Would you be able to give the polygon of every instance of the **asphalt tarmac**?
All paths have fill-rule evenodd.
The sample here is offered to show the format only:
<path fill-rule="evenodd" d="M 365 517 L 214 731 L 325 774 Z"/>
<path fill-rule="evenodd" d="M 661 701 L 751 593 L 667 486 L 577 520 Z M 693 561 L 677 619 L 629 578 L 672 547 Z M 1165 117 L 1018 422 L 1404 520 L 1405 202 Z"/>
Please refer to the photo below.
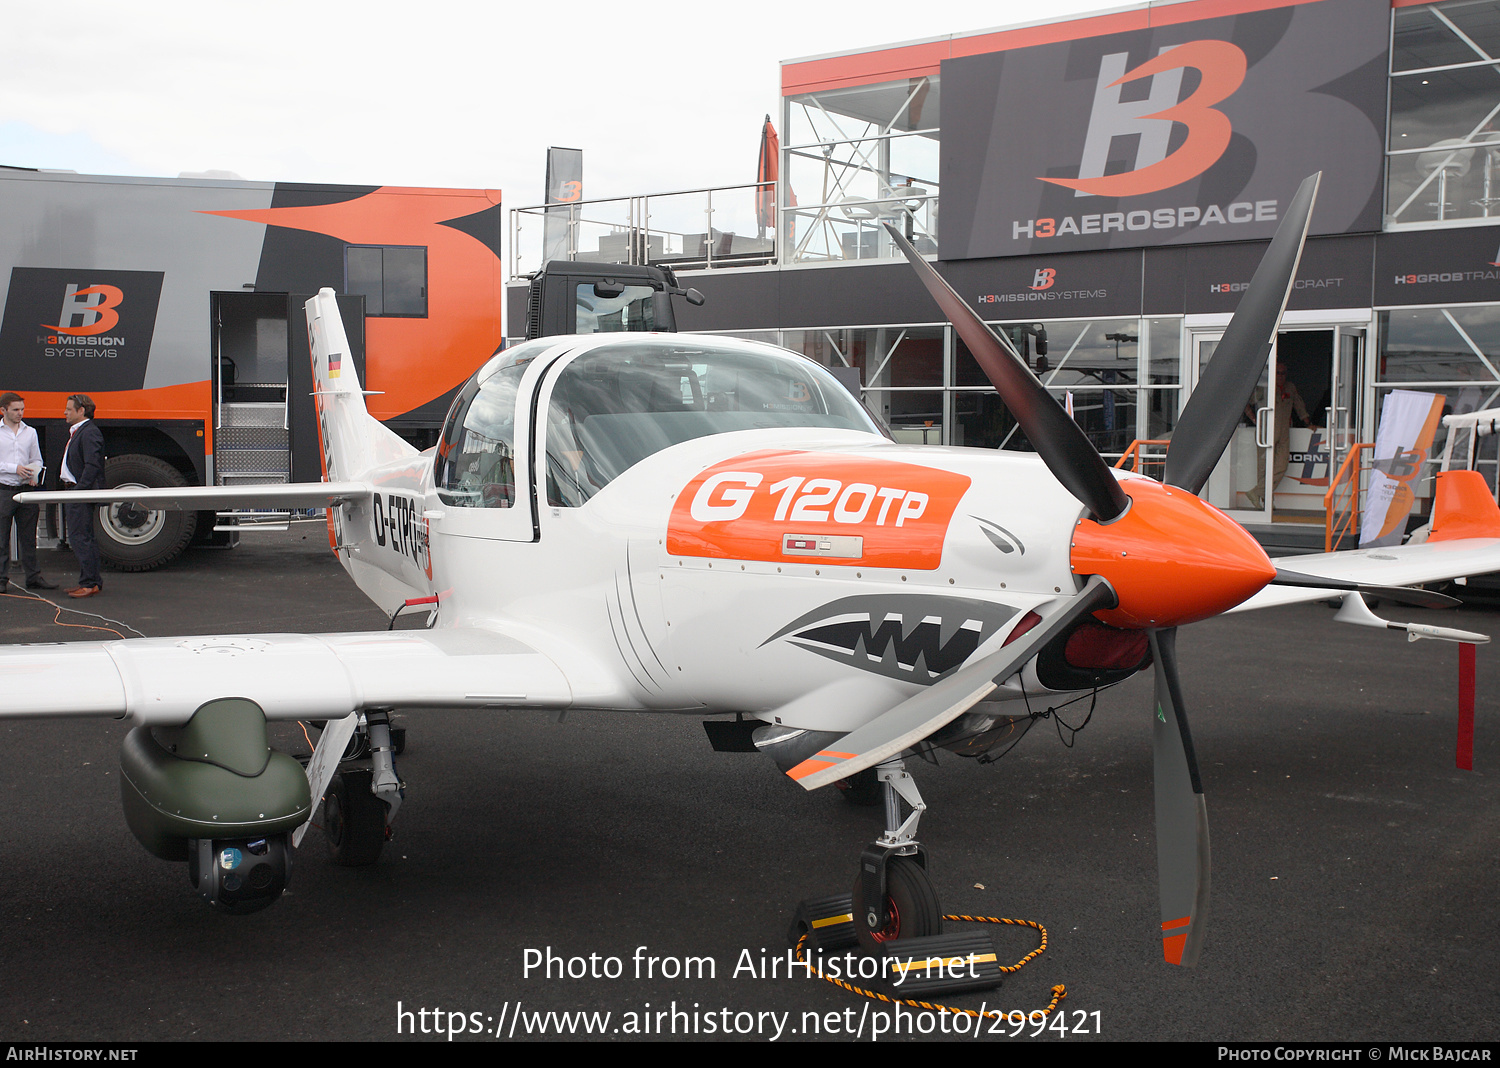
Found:
<path fill-rule="evenodd" d="M 560 1013 L 586 1012 L 603 1037 L 801 1039 L 952 1029 L 951 1020 L 872 1003 L 815 978 L 785 977 L 785 935 L 798 900 L 848 890 L 862 846 L 880 831 L 880 810 L 851 807 L 831 790 L 807 795 L 758 754 L 713 753 L 696 719 L 661 716 L 404 711 L 406 801 L 379 865 L 353 870 L 329 864 L 320 832 L 308 833 L 284 901 L 251 917 L 217 915 L 191 890 L 184 867 L 152 858 L 133 840 L 120 811 L 117 721 L 0 722 L 0 1040 L 399 1039 L 460 1027 L 469 1042 L 559 1037 Z M 1157 931 L 1148 674 L 1100 695 L 1090 724 L 1065 748 L 1051 718 L 992 766 L 946 756 L 939 767 L 912 763 L 929 808 L 920 829 L 945 911 L 1037 920 L 1051 935 L 1046 952 L 993 991 L 949 999 L 967 1008 L 1038 1009 L 1064 983 L 1066 1040 L 1491 1040 L 1500 1016 L 1500 716 L 1500 649 L 1480 646 L 1474 772 L 1454 769 L 1458 647 L 1333 623 L 1325 605 L 1232 616 L 1184 628 L 1179 641 L 1184 689 L 1204 778 L 1213 844 L 1213 898 L 1203 961 L 1195 970 L 1164 965 Z M 331 559 L 322 529 L 312 526 L 223 550 L 193 550 L 167 571 L 107 575 L 104 596 L 63 606 L 106 615 L 150 636 L 378 629 L 386 624 Z M 0 641 L 94 641 L 113 635 L 61 624 L 113 625 L 16 596 L 0 598 Z M 1500 634 L 1500 609 L 1478 606 L 1442 613 L 1386 607 L 1384 615 Z M 1000 929 L 1000 956 L 1018 960 L 1036 944 L 1031 929 Z M 71 556 L 43 552 L 44 568 L 57 581 L 70 576 Z M 279 747 L 307 752 L 296 725 L 276 726 Z M 550 953 L 581 978 L 525 967 Z M 1006 1042 L 1013 1027 L 987 1025 L 967 1041 Z M 777 978 L 762 975 L 762 953 L 782 960 Z"/>

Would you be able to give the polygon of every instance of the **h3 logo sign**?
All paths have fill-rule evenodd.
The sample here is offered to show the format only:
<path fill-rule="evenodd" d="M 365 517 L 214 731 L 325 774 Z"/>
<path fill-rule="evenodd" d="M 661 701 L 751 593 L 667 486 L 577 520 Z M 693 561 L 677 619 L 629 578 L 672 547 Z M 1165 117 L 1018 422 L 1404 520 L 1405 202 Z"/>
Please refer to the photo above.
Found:
<path fill-rule="evenodd" d="M 1400 483 L 1408 483 L 1414 479 L 1427 459 L 1427 450 L 1422 448 L 1399 451 L 1393 456 L 1377 460 L 1372 465 L 1373 469 Z"/>
<path fill-rule="evenodd" d="M 1056 268 L 1040 268 L 1035 271 L 1033 282 L 1029 287 L 1033 291 L 1047 290 L 1055 284 Z"/>
<path fill-rule="evenodd" d="M 1237 91 L 1246 77 L 1247 59 L 1241 48 L 1228 41 L 1206 39 L 1163 48 L 1156 57 L 1127 72 L 1128 52 L 1102 55 L 1078 179 L 1044 178 L 1040 180 L 1074 189 L 1077 196 L 1125 197 L 1160 191 L 1196 178 L 1219 160 L 1229 144 L 1232 132 L 1230 119 L 1214 107 Z M 1113 138 L 1137 135 L 1135 166 L 1122 174 L 1105 175 Z M 1121 102 L 1121 87 L 1127 83 L 1151 78 L 1149 93 L 1144 100 Z M 1185 100 L 1178 101 L 1186 69 L 1199 71 L 1200 84 Z M 1174 122 L 1187 127 L 1187 137 L 1175 151 L 1168 152 Z"/>
<path fill-rule="evenodd" d="M 119 312 L 115 310 L 124 300 L 124 293 L 118 286 L 103 284 L 81 287 L 76 283 L 67 283 L 57 325 L 43 324 L 45 328 L 74 336 L 90 336 L 105 333 L 119 322 Z"/>

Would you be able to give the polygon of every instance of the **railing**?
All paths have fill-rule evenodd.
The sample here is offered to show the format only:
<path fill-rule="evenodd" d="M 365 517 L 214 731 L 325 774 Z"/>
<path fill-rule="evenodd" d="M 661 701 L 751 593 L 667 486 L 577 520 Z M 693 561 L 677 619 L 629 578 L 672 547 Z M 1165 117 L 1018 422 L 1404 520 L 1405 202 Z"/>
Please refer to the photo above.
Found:
<path fill-rule="evenodd" d="M 906 100 L 880 131 L 852 135 L 844 128 L 850 118 L 825 109 L 819 101 L 804 102 L 807 132 L 826 136 L 784 148 L 780 185 L 783 261 L 789 264 L 901 258 L 901 253 L 883 228 L 888 223 L 900 229 L 924 255 L 937 253 L 940 133 L 937 127 L 901 131 L 892 128 L 925 91 L 926 80 L 914 81 Z M 864 117 L 856 125 L 875 121 Z"/>
<path fill-rule="evenodd" d="M 881 224 L 892 223 L 924 254 L 937 254 L 937 195 L 924 192 L 914 195 L 893 191 L 888 196 L 877 198 L 850 197 L 834 202 L 782 208 L 787 234 L 788 261 L 794 263 L 900 258 L 901 253 Z"/>
<path fill-rule="evenodd" d="M 1357 539 L 1361 510 L 1359 506 L 1361 489 L 1366 471 L 1360 460 L 1368 449 L 1373 456 L 1374 443 L 1354 443 L 1338 472 L 1330 481 L 1329 487 L 1324 496 L 1325 524 L 1325 552 L 1335 552 L 1345 537 L 1352 536 Z"/>
<path fill-rule="evenodd" d="M 550 259 L 633 264 L 666 264 L 679 269 L 707 269 L 767 265 L 777 262 L 773 185 L 765 182 L 640 196 L 523 207 L 511 210 L 510 277 L 517 280 L 538 270 Z"/>
<path fill-rule="evenodd" d="M 1143 454 L 1143 450 L 1152 446 L 1169 446 L 1170 439 L 1134 439 L 1115 464 L 1115 468 L 1125 469 L 1128 461 L 1130 465 L 1127 470 L 1138 473 L 1146 474 L 1145 465 L 1164 467 L 1166 453 L 1164 448 L 1159 456 Z"/>
<path fill-rule="evenodd" d="M 1482 411 L 1444 416 L 1442 422 L 1448 433 L 1440 469 L 1446 471 L 1451 469 L 1455 442 L 1461 430 L 1466 432 L 1465 439 L 1466 456 L 1463 461 L 1464 468 L 1473 469 L 1476 464 L 1478 441 L 1483 437 L 1500 434 L 1500 409 L 1487 409 Z"/>

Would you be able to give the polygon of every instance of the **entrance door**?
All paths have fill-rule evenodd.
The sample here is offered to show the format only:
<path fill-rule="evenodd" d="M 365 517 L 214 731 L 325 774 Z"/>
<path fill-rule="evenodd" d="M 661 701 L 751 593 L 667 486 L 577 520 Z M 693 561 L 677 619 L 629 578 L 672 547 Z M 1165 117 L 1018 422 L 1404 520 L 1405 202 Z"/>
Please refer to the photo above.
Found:
<path fill-rule="evenodd" d="M 288 357 L 287 296 L 283 293 L 213 292 L 211 296 L 214 398 L 214 483 L 221 485 L 249 485 L 288 482 L 291 475 L 288 441 Z"/>
<path fill-rule="evenodd" d="M 1363 383 L 1366 333 L 1363 327 L 1339 327 L 1336 332 L 1331 399 L 1326 414 L 1330 457 L 1329 478 L 1335 477 L 1360 436 L 1362 424 Z"/>
<path fill-rule="evenodd" d="M 1331 475 L 1330 414 L 1336 403 L 1336 329 L 1327 325 L 1282 330 L 1278 335 L 1276 348 L 1278 367 L 1272 442 L 1273 477 L 1276 482 L 1271 521 L 1321 527 L 1325 520 L 1324 498 Z"/>
<path fill-rule="evenodd" d="M 1271 495 L 1262 493 L 1259 505 L 1254 502 L 1257 487 L 1270 477 L 1269 435 L 1274 432 L 1274 411 L 1268 407 L 1267 387 L 1276 350 L 1272 345 L 1272 351 L 1262 372 L 1253 398 L 1242 415 L 1226 449 L 1200 495 L 1241 523 L 1263 523 L 1271 521 Z M 1192 331 L 1189 335 L 1190 366 L 1194 387 L 1200 380 L 1222 337 L 1222 331 L 1204 332 Z"/>
<path fill-rule="evenodd" d="M 1202 496 L 1241 522 L 1320 525 L 1326 517 L 1323 498 L 1331 478 L 1358 437 L 1365 332 L 1360 328 L 1324 326 L 1297 327 L 1279 331 L 1254 393 L 1220 461 L 1211 476 Z M 1193 332 L 1190 336 L 1196 385 L 1217 346 L 1221 332 Z"/>

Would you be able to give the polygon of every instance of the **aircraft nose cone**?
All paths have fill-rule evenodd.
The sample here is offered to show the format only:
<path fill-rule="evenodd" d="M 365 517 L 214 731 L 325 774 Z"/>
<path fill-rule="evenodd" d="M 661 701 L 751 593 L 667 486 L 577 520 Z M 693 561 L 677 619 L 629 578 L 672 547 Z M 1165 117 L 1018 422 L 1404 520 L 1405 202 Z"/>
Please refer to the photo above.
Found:
<path fill-rule="evenodd" d="M 1121 602 L 1116 609 L 1096 614 L 1105 622 L 1127 628 L 1166 627 L 1194 622 L 1226 611 L 1260 590 L 1275 577 L 1275 568 L 1257 542 L 1244 528 L 1187 490 L 1138 479 L 1121 482 L 1132 503 L 1127 513 L 1105 526 L 1085 517 L 1076 522 L 1071 550 L 1072 570 L 1079 575 L 1102 575 L 1114 588 Z"/>

